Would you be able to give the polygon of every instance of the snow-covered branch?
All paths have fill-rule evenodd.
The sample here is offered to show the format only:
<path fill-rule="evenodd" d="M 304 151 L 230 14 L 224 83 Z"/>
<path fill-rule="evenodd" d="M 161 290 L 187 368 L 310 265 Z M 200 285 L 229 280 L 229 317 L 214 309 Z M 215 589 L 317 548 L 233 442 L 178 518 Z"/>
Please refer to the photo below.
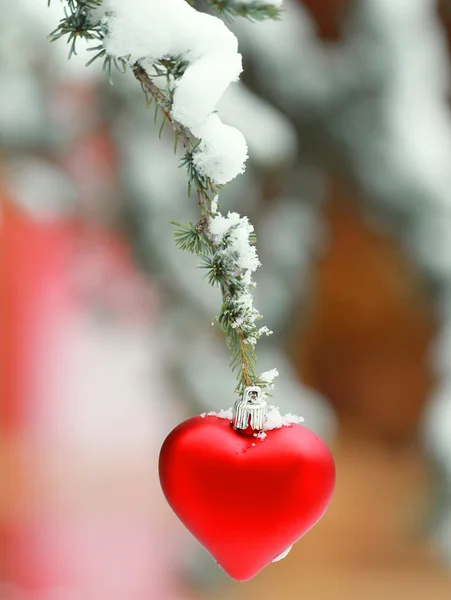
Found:
<path fill-rule="evenodd" d="M 183 149 L 182 165 L 186 166 L 190 189 L 195 188 L 200 209 L 200 219 L 197 225 L 179 226 L 175 233 L 177 246 L 200 255 L 210 284 L 220 286 L 223 302 L 218 320 L 226 334 L 228 347 L 233 351 L 232 367 L 238 371 L 238 391 L 255 384 L 267 387 L 267 380 L 255 374 L 255 345 L 260 335 L 272 333 L 265 327 L 257 328 L 256 321 L 262 317 L 253 306 L 252 290 L 255 285 L 251 275 L 259 265 L 252 226 L 246 218 L 232 212 L 225 218 L 219 212 L 217 194 L 222 187 L 244 171 L 247 154 L 246 141 L 240 131 L 223 123 L 216 112 L 216 105 L 230 83 L 237 81 L 243 67 L 236 37 L 217 17 L 199 12 L 185 0 L 104 0 L 62 0 L 66 5 L 66 16 L 51 35 L 52 41 L 67 35 L 71 55 L 76 53 L 76 41 L 78 37 L 100 40 L 101 44 L 91 49 L 96 53 L 90 63 L 101 57 L 111 79 L 112 66 L 125 70 L 130 67 L 145 93 L 148 105 L 153 102 L 162 115 L 160 133 L 165 124 L 169 124 Z M 281 0 L 272 0 L 265 3 L 241 1 L 212 2 L 208 3 L 227 16 L 245 16 L 256 20 L 279 17 Z"/>

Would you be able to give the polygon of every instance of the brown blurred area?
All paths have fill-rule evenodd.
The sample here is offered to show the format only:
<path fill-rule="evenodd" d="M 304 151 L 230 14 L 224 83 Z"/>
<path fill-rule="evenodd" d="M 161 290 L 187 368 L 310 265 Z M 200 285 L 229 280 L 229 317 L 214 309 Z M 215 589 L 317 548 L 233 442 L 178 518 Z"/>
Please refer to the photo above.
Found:
<path fill-rule="evenodd" d="M 349 10 L 351 3 L 355 0 L 297 0 L 307 9 L 314 20 L 318 36 L 323 40 L 327 42 L 331 42 L 339 40 L 341 36 L 344 19 Z M 449 45 L 451 38 L 451 9 L 448 0 L 436 0 L 437 10 L 445 29 Z"/>
<path fill-rule="evenodd" d="M 310 311 L 304 318 L 307 323 L 306 330 L 299 332 L 292 342 L 292 355 L 302 379 L 329 399 L 337 410 L 342 428 L 393 447 L 407 446 L 414 443 L 423 408 L 433 385 L 428 359 L 429 346 L 434 334 L 434 316 L 424 284 L 415 269 L 397 246 L 395 240 L 372 229 L 358 209 L 363 205 L 337 183 L 332 181 L 324 215 L 328 231 L 329 247 L 317 265 Z"/>

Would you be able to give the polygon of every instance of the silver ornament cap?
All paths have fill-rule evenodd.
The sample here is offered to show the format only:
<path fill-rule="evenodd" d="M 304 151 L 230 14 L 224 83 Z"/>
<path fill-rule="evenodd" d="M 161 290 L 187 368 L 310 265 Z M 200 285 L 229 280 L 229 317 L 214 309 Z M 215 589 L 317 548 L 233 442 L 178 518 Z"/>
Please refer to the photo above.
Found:
<path fill-rule="evenodd" d="M 267 404 L 263 398 L 261 388 L 257 386 L 246 387 L 241 398 L 236 401 L 233 410 L 232 426 L 236 430 L 246 430 L 250 427 L 253 431 L 258 432 L 263 431 L 267 410 Z"/>

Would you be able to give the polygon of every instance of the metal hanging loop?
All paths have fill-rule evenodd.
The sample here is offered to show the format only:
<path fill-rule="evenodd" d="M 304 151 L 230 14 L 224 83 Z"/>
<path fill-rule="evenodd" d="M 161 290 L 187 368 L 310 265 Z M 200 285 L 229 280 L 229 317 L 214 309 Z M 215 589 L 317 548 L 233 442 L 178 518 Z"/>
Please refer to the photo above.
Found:
<path fill-rule="evenodd" d="M 263 398 L 261 388 L 257 386 L 251 386 L 244 390 L 242 398 L 238 399 L 235 403 L 233 411 L 232 425 L 234 429 L 244 431 L 250 428 L 251 432 L 259 432 L 263 430 L 267 411 L 267 404 Z"/>

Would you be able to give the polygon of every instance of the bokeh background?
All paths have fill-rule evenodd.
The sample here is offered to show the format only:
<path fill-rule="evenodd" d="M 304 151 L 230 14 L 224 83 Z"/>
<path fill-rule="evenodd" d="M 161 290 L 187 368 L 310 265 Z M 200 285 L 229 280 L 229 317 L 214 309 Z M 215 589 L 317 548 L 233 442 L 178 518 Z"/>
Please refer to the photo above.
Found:
<path fill-rule="evenodd" d="M 261 371 L 277 366 L 280 372 L 274 401 L 282 410 L 303 415 L 308 426 L 327 439 L 337 460 L 336 495 L 326 516 L 285 558 L 245 584 L 230 581 L 178 522 L 162 498 L 157 477 L 158 450 L 165 436 L 178 421 L 197 413 L 231 406 L 234 383 L 221 333 L 210 325 L 219 307 L 218 293 L 210 289 L 192 258 L 174 249 L 170 220 L 196 220 L 196 203 L 187 197 L 185 172 L 178 168 L 169 131 L 161 139 L 134 77 L 116 75 L 111 87 L 98 65 L 84 66 L 90 56 L 82 46 L 69 63 L 65 43 L 49 44 L 46 37 L 61 17 L 60 3 L 41 0 L 1 1 L 0 16 L 0 600 L 423 600 L 451 598 L 451 115 L 449 101 L 451 74 L 451 2 L 444 0 L 288 0 L 281 23 L 233 23 L 246 66 L 242 81 L 226 93 L 219 108 L 223 120 L 242 129 L 250 149 L 248 169 L 221 194 L 223 206 L 249 215 L 256 227 L 262 267 L 257 275 L 256 303 L 275 335 L 259 344 Z"/>

